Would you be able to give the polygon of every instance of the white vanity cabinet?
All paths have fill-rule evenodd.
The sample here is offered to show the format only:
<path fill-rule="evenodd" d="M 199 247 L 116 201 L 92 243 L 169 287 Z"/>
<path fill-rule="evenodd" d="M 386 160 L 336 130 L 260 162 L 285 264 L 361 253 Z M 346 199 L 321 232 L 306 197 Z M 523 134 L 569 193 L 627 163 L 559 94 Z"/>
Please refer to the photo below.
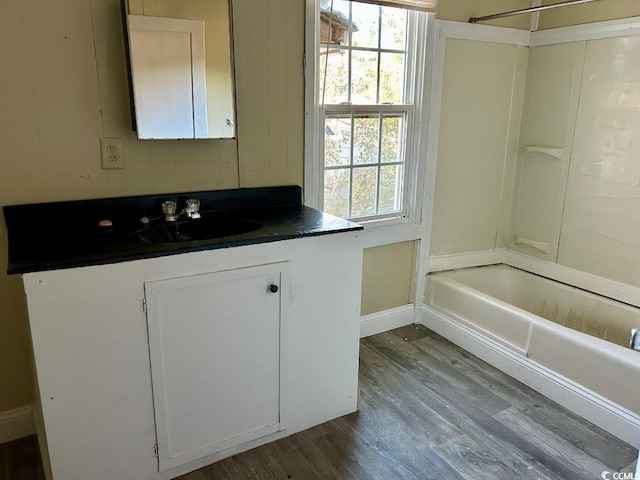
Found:
<path fill-rule="evenodd" d="M 49 478 L 57 480 L 170 479 L 221 459 L 356 410 L 362 247 L 358 231 L 189 253 L 96 266 L 24 274 L 40 401 L 36 414 L 39 437 Z"/>

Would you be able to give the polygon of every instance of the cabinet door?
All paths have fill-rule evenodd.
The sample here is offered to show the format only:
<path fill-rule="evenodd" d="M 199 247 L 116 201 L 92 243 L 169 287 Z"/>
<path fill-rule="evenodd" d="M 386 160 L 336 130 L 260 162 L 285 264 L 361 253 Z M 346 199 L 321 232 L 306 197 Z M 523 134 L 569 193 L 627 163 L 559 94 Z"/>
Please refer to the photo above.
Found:
<path fill-rule="evenodd" d="M 159 467 L 161 471 L 283 429 L 281 418 L 281 341 L 284 299 L 287 289 L 285 271 L 286 263 L 268 265 L 145 283 L 152 378 L 158 447 Z"/>

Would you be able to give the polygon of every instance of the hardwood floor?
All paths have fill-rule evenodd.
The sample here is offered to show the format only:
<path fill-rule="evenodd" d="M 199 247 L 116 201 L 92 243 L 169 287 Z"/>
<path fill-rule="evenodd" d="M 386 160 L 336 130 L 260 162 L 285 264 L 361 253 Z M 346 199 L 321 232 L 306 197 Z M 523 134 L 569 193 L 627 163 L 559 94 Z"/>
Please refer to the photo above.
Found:
<path fill-rule="evenodd" d="M 225 460 L 183 476 L 180 480 L 292 479 L 296 480 L 331 479 L 352 480 L 439 479 L 542 479 L 597 479 L 605 471 L 634 472 L 638 451 L 509 377 L 421 326 L 410 326 L 361 340 L 360 411 Z M 37 445 L 33 437 L 0 446 L 0 480 L 42 479 L 41 468 L 33 462 L 37 455 Z"/>
<path fill-rule="evenodd" d="M 44 474 L 38 448 L 37 437 L 34 435 L 23 438 L 8 443 L 0 444 L 0 480 L 39 480 L 44 479 Z"/>

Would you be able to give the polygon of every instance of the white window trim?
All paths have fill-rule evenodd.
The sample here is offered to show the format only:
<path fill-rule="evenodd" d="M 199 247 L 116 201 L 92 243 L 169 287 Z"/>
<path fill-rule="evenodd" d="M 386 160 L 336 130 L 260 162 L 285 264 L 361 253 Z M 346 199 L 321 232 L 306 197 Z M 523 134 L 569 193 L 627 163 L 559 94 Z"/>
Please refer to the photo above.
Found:
<path fill-rule="evenodd" d="M 398 217 L 376 220 L 369 220 L 364 218 L 360 221 L 365 227 L 365 245 L 376 246 L 422 238 L 423 229 L 417 227 L 422 221 L 426 166 L 429 111 L 431 92 L 431 81 L 433 50 L 433 14 L 422 14 L 414 24 L 417 31 L 417 38 L 429 38 L 414 51 L 410 51 L 411 61 L 415 66 L 415 80 L 410 87 L 416 89 L 413 96 L 412 121 L 408 128 L 406 143 L 405 174 L 406 185 L 403 210 Z M 319 101 L 319 52 L 320 0 L 306 0 L 305 73 L 305 151 L 304 174 L 304 203 L 309 206 L 321 209 L 323 169 L 321 124 L 322 116 Z"/>

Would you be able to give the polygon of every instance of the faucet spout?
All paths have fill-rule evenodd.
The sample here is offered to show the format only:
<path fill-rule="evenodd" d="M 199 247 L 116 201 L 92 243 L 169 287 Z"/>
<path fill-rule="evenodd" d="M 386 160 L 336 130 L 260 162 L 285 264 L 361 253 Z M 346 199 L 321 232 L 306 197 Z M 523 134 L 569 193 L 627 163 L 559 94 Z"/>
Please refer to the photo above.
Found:
<path fill-rule="evenodd" d="M 640 328 L 634 328 L 631 330 L 630 347 L 631 349 L 640 351 Z"/>

